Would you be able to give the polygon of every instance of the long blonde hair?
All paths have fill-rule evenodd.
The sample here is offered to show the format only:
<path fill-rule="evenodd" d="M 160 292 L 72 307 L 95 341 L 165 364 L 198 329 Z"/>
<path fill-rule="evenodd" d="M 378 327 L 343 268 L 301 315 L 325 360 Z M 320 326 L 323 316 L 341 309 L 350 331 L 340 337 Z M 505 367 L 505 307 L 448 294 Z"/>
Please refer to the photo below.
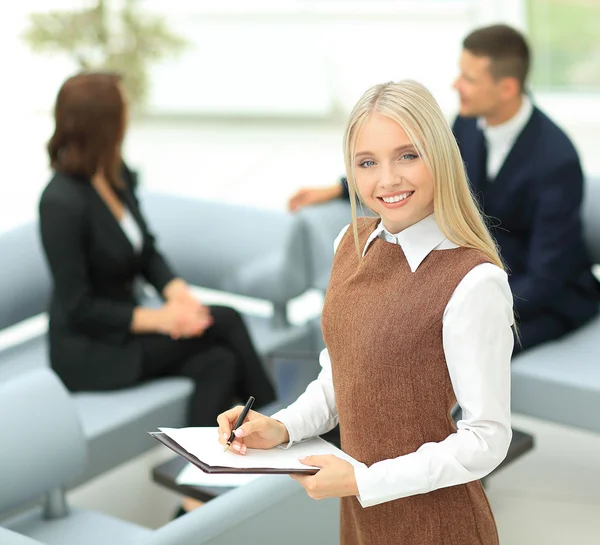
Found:
<path fill-rule="evenodd" d="M 354 178 L 354 159 L 358 137 L 361 130 L 371 113 L 376 112 L 397 122 L 407 134 L 432 174 L 434 189 L 434 212 L 436 221 L 446 238 L 459 246 L 480 250 L 491 262 L 504 270 L 504 266 L 496 245 L 485 224 L 480 211 L 471 194 L 462 158 L 454 136 L 435 99 L 423 85 L 411 80 L 376 85 L 367 90 L 352 110 L 344 137 L 344 153 L 352 213 L 352 225 L 356 247 L 360 256 L 358 237 L 356 196 L 360 197 Z"/>

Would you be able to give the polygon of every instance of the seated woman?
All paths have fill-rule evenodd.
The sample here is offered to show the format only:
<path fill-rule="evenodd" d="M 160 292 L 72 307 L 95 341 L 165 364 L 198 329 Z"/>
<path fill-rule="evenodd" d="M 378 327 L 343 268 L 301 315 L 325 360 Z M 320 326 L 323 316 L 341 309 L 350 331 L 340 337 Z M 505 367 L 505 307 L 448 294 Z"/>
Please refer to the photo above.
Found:
<path fill-rule="evenodd" d="M 217 415 L 238 400 L 244 401 L 252 394 L 262 406 L 275 400 L 275 393 L 240 315 L 230 307 L 204 307 L 192 294 L 184 281 L 176 276 L 156 247 L 134 193 L 134 177 L 121 160 L 121 146 L 126 132 L 127 106 L 125 94 L 118 75 L 89 73 L 69 78 L 59 90 L 55 108 L 55 130 L 48 147 L 53 176 L 42 195 L 39 207 L 42 240 L 54 283 L 50 312 L 49 340 L 51 365 L 70 390 L 108 390 L 131 386 L 156 377 L 179 375 L 191 378 L 196 384 L 189 411 L 189 426 L 213 425 Z M 144 277 L 165 298 L 161 308 L 143 308 L 136 298 L 134 286 L 138 277 Z"/>

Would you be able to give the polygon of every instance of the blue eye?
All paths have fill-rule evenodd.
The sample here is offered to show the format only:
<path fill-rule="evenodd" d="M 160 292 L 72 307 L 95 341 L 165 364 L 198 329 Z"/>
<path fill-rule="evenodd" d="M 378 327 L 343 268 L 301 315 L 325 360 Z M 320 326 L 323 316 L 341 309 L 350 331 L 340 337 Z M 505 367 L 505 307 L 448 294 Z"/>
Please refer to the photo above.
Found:
<path fill-rule="evenodd" d="M 400 159 L 409 161 L 418 158 L 418 155 L 417 155 L 413 153 L 404 153 L 400 158 Z"/>
<path fill-rule="evenodd" d="M 370 160 L 365 160 L 358 165 L 363 168 L 368 168 L 374 165 L 375 163 L 374 161 Z"/>

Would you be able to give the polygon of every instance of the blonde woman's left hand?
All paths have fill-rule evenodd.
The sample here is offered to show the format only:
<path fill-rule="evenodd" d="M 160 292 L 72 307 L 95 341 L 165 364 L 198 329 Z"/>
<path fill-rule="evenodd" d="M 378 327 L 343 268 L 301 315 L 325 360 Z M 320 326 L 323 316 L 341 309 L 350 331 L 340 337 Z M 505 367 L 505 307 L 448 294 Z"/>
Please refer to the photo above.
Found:
<path fill-rule="evenodd" d="M 310 497 L 314 499 L 323 499 L 333 497 L 339 497 L 354 496 L 359 495 L 354 472 L 354 467 L 348 462 L 333 455 L 317 455 L 315 456 L 308 456 L 300 460 L 302 464 L 322 468 L 314 475 L 309 475 L 291 474 L 290 476 L 304 487 Z"/>

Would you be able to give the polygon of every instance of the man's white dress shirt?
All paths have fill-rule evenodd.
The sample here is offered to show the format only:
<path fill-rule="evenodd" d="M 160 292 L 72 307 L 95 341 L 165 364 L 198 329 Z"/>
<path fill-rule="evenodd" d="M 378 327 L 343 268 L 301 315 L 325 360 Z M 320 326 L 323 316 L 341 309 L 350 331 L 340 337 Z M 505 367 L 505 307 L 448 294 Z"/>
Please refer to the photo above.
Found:
<path fill-rule="evenodd" d="M 378 462 L 368 467 L 362 464 L 354 468 L 361 506 L 365 507 L 479 479 L 490 473 L 504 459 L 511 441 L 510 396 L 510 363 L 513 346 L 513 303 L 506 273 L 494 264 L 485 263 L 477 266 L 465 275 L 450 298 L 443 315 L 443 341 L 445 357 L 455 394 L 462 409 L 462 418 L 457 424 L 457 431 L 440 443 L 425 443 L 414 453 Z M 325 433 L 338 424 L 330 358 L 325 348 L 320 355 L 321 373 L 293 404 L 272 416 L 286 425 L 292 443 Z M 365 254 L 376 236 L 401 246 L 413 273 L 429 253 L 458 247 L 444 237 L 432 215 L 396 235 L 389 233 L 381 222 L 370 236 L 364 248 Z M 334 244 L 336 249 L 348 226 L 342 230 Z"/>
<path fill-rule="evenodd" d="M 492 126 L 488 126 L 485 118 L 477 118 L 478 126 L 483 130 L 487 144 L 487 174 L 489 179 L 492 180 L 496 177 L 516 140 L 521 133 L 531 117 L 533 110 L 533 106 L 527 95 L 523 95 L 521 105 L 518 111 L 511 119 L 501 124 Z"/>

